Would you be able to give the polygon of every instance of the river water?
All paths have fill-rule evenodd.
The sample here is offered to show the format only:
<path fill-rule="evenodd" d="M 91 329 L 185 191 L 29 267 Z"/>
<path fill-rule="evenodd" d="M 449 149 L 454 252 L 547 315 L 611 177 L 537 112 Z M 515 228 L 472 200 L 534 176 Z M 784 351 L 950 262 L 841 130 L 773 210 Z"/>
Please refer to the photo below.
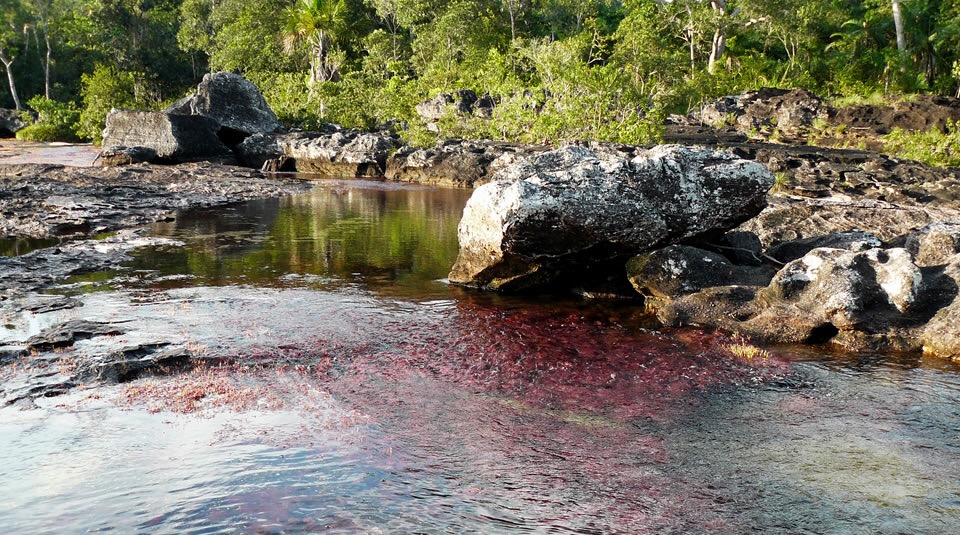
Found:
<path fill-rule="evenodd" d="M 456 226 L 468 192 L 362 182 L 320 181 L 312 192 L 297 197 L 253 202 L 221 210 L 181 214 L 175 222 L 154 225 L 150 233 L 183 241 L 185 246 L 142 250 L 126 270 L 82 276 L 55 290 L 81 299 L 83 307 L 25 318 L 7 329 L 24 337 L 52 323 L 75 317 L 125 322 L 124 343 L 142 344 L 175 336 L 212 363 L 197 370 L 106 387 L 80 388 L 65 396 L 41 399 L 37 410 L 0 409 L 0 522 L 9 533 L 955 533 L 960 525 L 960 366 L 915 355 L 834 354 L 818 348 L 770 348 L 770 357 L 739 358 L 728 352 L 729 337 L 692 330 L 659 330 L 631 304 L 605 305 L 540 297 L 512 298 L 465 291 L 442 281 L 456 255 Z M 117 341 L 91 339 L 78 346 L 79 352 Z"/>

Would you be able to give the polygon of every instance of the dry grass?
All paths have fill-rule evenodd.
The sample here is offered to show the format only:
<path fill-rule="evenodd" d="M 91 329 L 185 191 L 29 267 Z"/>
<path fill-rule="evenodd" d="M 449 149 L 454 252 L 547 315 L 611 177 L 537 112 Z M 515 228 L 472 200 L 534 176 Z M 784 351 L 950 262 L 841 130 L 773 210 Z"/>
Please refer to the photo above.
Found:
<path fill-rule="evenodd" d="M 770 353 L 766 350 L 751 344 L 748 339 L 738 336 L 734 338 L 733 343 L 725 345 L 725 349 L 737 358 L 748 361 L 759 360 L 765 360 L 771 357 Z"/>

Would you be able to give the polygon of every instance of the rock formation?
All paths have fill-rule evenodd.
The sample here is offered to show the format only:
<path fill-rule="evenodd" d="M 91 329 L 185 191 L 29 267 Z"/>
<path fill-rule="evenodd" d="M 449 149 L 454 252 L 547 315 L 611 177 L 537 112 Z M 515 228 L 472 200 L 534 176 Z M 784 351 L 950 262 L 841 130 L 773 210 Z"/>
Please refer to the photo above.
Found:
<path fill-rule="evenodd" d="M 467 204 L 458 232 L 460 253 L 449 277 L 452 282 L 492 289 L 519 290 L 538 288 L 587 278 L 598 281 L 610 274 L 622 271 L 626 259 L 637 253 L 681 240 L 723 232 L 752 217 L 762 209 L 774 177 L 762 166 L 715 150 L 661 145 L 629 160 L 612 152 L 599 154 L 585 147 L 567 147 L 523 159 L 497 173 L 494 181 L 477 189 Z"/>

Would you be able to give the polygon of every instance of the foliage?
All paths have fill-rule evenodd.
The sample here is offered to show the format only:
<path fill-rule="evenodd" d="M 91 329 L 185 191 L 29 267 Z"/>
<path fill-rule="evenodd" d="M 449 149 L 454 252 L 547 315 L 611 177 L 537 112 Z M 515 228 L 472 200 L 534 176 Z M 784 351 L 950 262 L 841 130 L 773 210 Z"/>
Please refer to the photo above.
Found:
<path fill-rule="evenodd" d="M 657 139 L 657 119 L 667 113 L 684 113 L 707 100 L 764 86 L 806 88 L 822 94 L 853 96 L 927 92 L 960 95 L 960 0 L 913 0 L 901 3 L 906 49 L 897 50 L 890 0 L 728 0 L 724 3 L 695 0 L 215 0 L 4 0 L 0 6 L 0 71 L 0 106 L 12 107 L 40 94 L 59 101 L 81 103 L 80 135 L 97 139 L 107 110 L 115 106 L 154 108 L 193 87 L 207 69 L 238 72 L 256 81 L 282 120 L 309 128 L 329 120 L 363 128 L 389 123 L 407 138 L 429 144 L 434 137 L 415 113 L 416 104 L 439 93 L 470 89 L 500 103 L 490 118 L 446 116 L 439 126 L 442 135 L 537 141 L 563 141 L 582 137 L 639 142 Z"/>
<path fill-rule="evenodd" d="M 92 74 L 82 76 L 82 88 L 81 92 L 83 107 L 79 117 L 79 124 L 76 131 L 81 138 L 92 140 L 96 143 L 101 143 L 106 116 L 112 108 L 153 109 L 159 107 L 160 102 L 149 99 L 149 94 L 139 89 L 143 84 L 140 73 L 119 70 L 112 66 L 98 65 Z"/>
<path fill-rule="evenodd" d="M 960 125 L 952 121 L 948 120 L 945 131 L 935 128 L 926 131 L 908 132 L 896 127 L 883 138 L 884 145 L 884 152 L 898 157 L 916 160 L 932 165 L 950 167 L 960 167 Z"/>
<path fill-rule="evenodd" d="M 16 132 L 16 139 L 47 142 L 56 141 L 62 141 L 71 142 L 79 140 L 76 130 L 80 115 L 80 111 L 73 102 L 59 102 L 37 95 L 27 102 L 28 106 L 37 113 L 37 121 Z"/>

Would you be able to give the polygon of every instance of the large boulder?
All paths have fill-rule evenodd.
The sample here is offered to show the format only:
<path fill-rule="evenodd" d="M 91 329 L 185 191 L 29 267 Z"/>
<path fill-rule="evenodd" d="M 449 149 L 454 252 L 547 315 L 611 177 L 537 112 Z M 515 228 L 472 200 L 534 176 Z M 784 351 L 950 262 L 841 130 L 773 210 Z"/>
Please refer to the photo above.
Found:
<path fill-rule="evenodd" d="M 923 351 L 928 354 L 960 360 L 960 255 L 954 255 L 944 269 L 939 281 L 938 294 L 948 299 L 948 304 L 938 311 L 925 326 L 920 336 L 920 341 Z"/>
<path fill-rule="evenodd" d="M 203 159 L 221 160 L 234 157 L 231 150 L 241 145 L 246 138 L 256 133 L 272 134 L 283 128 L 263 97 L 252 83 L 237 74 L 218 72 L 205 75 L 195 94 L 184 98 L 160 112 L 112 110 L 108 117 L 103 142 L 104 152 L 103 165 L 121 165 L 133 162 L 152 151 L 157 155 L 150 161 L 175 162 Z"/>
<path fill-rule="evenodd" d="M 583 147 L 570 146 L 523 159 L 497 173 L 496 180 L 477 189 L 467 203 L 458 231 L 460 251 L 449 277 L 452 282 L 500 290 L 521 290 L 600 278 L 617 270 L 623 279 L 623 266 L 630 256 L 670 243 L 705 235 L 722 233 L 757 214 L 766 204 L 766 194 L 775 178 L 760 164 L 743 160 L 728 153 L 703 148 L 663 146 L 640 152 L 634 159 L 618 156 L 616 152 L 598 153 Z"/>
<path fill-rule="evenodd" d="M 0 108 L 0 138 L 7 138 L 14 137 L 17 131 L 25 127 L 26 123 L 22 120 L 20 111 L 10 109 Z"/>
<path fill-rule="evenodd" d="M 158 159 L 174 161 L 229 156 L 232 152 L 218 137 L 219 124 L 211 118 L 200 115 L 181 115 L 158 112 L 119 110 L 114 108 L 107 117 L 103 143 L 104 149 L 112 149 L 118 147 L 145 147 L 154 151 Z"/>
<path fill-rule="evenodd" d="M 166 109 L 166 113 L 180 115 L 201 115 L 211 118 L 219 124 L 221 130 L 220 135 L 230 146 L 241 142 L 245 137 L 258 132 L 268 133 L 280 130 L 282 126 L 262 95 L 253 83 L 238 74 L 227 72 L 206 73 L 198 86 L 196 93 L 178 101 Z"/>

